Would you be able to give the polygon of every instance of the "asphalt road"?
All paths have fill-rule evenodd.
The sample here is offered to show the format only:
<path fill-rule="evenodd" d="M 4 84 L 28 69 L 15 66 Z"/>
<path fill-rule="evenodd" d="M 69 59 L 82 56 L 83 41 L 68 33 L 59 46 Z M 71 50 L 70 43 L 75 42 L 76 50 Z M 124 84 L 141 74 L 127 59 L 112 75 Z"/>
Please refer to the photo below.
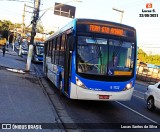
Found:
<path fill-rule="evenodd" d="M 74 123 L 83 123 L 77 125 L 81 125 L 83 124 L 82 128 L 80 130 L 84 129 L 85 130 L 89 131 L 93 131 L 93 127 L 97 129 L 102 127 L 103 129 L 102 125 L 108 126 L 110 128 L 114 127 L 114 125 L 118 124 L 123 126 L 123 124 L 129 123 L 129 125 L 139 125 L 144 127 L 144 125 L 148 125 L 154 123 L 156 128 L 156 124 L 160 124 L 160 110 L 156 110 L 152 112 L 147 110 L 146 105 L 146 103 L 144 99 L 144 91 L 145 93 L 147 87 L 144 85 L 137 83 L 136 83 L 133 95 L 131 101 L 123 102 L 116 101 L 108 102 L 94 101 L 72 100 L 65 98 L 67 97 L 62 97 L 59 95 L 59 91 L 48 81 L 50 89 L 48 93 L 61 119 L 65 121 L 66 115 L 69 116 Z M 42 63 L 34 63 L 33 65 L 37 66 L 39 76 L 44 78 L 43 72 L 42 69 Z M 145 129 L 146 130 L 149 131 L 159 131 L 156 129 Z M 26 54 L 21 56 L 26 59 L 27 58 Z M 144 132 L 144 129 L 138 129 L 139 130 Z M 113 129 L 113 131 L 117 130 L 118 129 Z M 57 95 L 53 97 L 53 94 Z M 62 111 L 63 108 L 63 113 Z M 125 129 L 120 129 L 123 130 Z M 94 130 L 97 131 L 99 130 Z"/>
<path fill-rule="evenodd" d="M 145 93 L 147 87 L 143 85 L 136 83 L 134 92 L 131 101 L 123 102 L 116 101 L 108 102 L 93 101 L 73 100 L 68 99 L 65 97 L 61 97 L 59 94 L 58 90 L 49 82 L 51 88 L 55 94 L 56 94 L 58 99 L 56 101 L 54 98 L 53 103 L 61 102 L 59 103 L 63 105 L 63 108 L 75 123 L 83 123 L 79 125 L 83 125 L 83 129 L 90 131 L 93 131 L 93 127 L 94 129 L 96 125 L 97 126 L 103 127 L 101 126 L 102 124 L 100 123 L 105 123 L 102 125 L 107 125 L 112 128 L 114 125 L 118 124 L 120 125 L 124 123 L 129 123 L 129 125 L 139 125 L 144 127 L 144 125 L 148 125 L 153 123 L 156 125 L 154 126 L 149 126 L 157 128 L 156 127 L 157 124 L 160 124 L 160 110 L 156 110 L 152 112 L 148 111 L 146 107 L 146 103 L 144 99 L 144 91 Z M 42 76 L 42 64 L 35 64 L 41 73 Z M 57 111 L 59 114 L 61 110 L 60 108 L 55 105 L 55 107 L 57 107 Z M 156 130 L 159 131 L 156 129 L 145 129 L 145 130 L 150 131 Z M 141 131 L 145 131 L 141 129 L 137 129 Z"/>
<path fill-rule="evenodd" d="M 144 93 L 146 90 L 146 86 L 136 83 L 134 92 L 131 101 L 123 102 L 115 101 L 109 102 L 91 101 L 75 100 L 71 100 L 60 96 L 58 90 L 49 82 L 51 90 L 50 92 L 56 93 L 57 100 L 52 100 L 55 105 L 56 108 L 58 113 L 62 113 L 60 108 L 59 110 L 59 104 L 57 107 L 57 101 L 64 106 L 62 106 L 62 108 L 71 118 L 75 123 L 82 123 L 83 125 L 83 129 L 90 131 L 93 131 L 93 127 L 100 125 L 101 129 L 102 125 L 109 126 L 109 128 L 111 128 L 116 124 L 114 123 L 118 124 L 129 123 L 129 125 L 141 125 L 144 127 L 145 123 L 147 126 L 149 122 L 149 124 L 155 123 L 156 128 L 156 124 L 160 124 L 160 110 L 156 110 L 152 112 L 148 111 L 146 108 L 146 103 L 144 100 Z M 43 75 L 42 68 L 42 63 L 35 63 L 37 64 L 33 64 L 39 69 L 39 76 L 44 77 Z M 148 131 L 154 130 L 154 131 L 158 129 L 145 129 Z M 26 55 L 23 55 L 23 58 L 27 58 Z M 59 115 L 63 117 L 65 117 L 65 115 Z M 137 129 L 144 131 L 144 129 Z M 105 124 L 100 124 L 103 123 Z M 112 123 L 114 124 L 109 124 Z"/>

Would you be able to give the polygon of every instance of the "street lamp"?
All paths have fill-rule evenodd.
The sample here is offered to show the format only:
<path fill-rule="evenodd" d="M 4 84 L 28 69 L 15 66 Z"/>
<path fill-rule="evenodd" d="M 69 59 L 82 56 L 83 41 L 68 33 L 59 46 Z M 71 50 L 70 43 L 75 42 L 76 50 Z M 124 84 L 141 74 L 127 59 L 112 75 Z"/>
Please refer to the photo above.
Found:
<path fill-rule="evenodd" d="M 115 9 L 117 8 L 112 8 L 112 9 L 121 13 L 120 23 L 122 23 L 123 15 L 124 11 L 123 10 Z"/>

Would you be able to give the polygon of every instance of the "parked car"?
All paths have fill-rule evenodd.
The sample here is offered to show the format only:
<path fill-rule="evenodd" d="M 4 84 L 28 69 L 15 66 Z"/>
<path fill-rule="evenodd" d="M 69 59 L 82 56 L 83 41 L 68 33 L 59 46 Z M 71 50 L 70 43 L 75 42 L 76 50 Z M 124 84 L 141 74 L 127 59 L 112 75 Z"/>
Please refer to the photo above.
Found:
<path fill-rule="evenodd" d="M 25 40 L 25 42 L 22 42 L 21 46 L 22 44 L 22 54 L 28 54 L 28 44 Z"/>
<path fill-rule="evenodd" d="M 29 54 L 28 53 L 28 49 L 24 48 L 22 48 L 22 51 L 21 51 L 23 55 Z"/>
<path fill-rule="evenodd" d="M 145 100 L 147 103 L 147 109 L 150 109 L 148 110 L 152 111 L 156 108 L 159 108 L 160 110 L 160 82 L 157 83 L 153 85 L 149 85 L 146 92 L 145 93 L 145 97 L 144 95 Z"/>

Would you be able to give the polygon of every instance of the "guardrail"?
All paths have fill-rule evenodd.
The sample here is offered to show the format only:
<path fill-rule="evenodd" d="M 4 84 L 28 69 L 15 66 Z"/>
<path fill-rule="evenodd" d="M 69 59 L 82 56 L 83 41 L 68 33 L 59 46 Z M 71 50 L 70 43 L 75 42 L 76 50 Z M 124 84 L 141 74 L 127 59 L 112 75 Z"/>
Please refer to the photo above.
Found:
<path fill-rule="evenodd" d="M 140 80 L 152 83 L 153 81 L 155 83 L 160 81 L 160 69 L 156 68 L 151 68 L 143 66 L 137 66 L 137 71 L 136 72 L 138 81 L 139 80 Z"/>

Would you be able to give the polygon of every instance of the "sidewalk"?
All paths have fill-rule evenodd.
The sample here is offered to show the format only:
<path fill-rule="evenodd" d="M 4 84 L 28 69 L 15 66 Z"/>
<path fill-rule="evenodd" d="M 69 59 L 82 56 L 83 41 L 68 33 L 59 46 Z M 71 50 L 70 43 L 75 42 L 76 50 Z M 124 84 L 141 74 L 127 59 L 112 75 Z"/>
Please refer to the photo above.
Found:
<path fill-rule="evenodd" d="M 2 55 L 2 51 L 0 48 L 0 66 L 11 68 L 19 69 L 24 70 L 25 70 L 26 64 L 24 61 L 26 61 L 24 59 L 17 55 L 16 51 L 15 53 L 11 48 L 8 48 L 6 51 L 4 58 Z M 33 69 L 31 66 L 31 71 L 33 71 Z"/>
<path fill-rule="evenodd" d="M 2 51 L 0 48 L 0 101 L 0 123 L 57 123 L 58 117 L 56 112 L 50 101 L 47 97 L 37 78 L 34 75 L 34 69 L 31 64 L 31 71 L 30 73 L 20 74 L 22 73 L 17 73 L 7 70 L 7 68 L 21 70 L 25 70 L 25 67 L 26 63 L 24 59 L 19 56 L 18 56 L 10 47 L 8 52 L 7 50 L 4 58 L 2 55 Z M 48 132 L 53 131 L 60 131 L 60 129 L 54 129 L 52 130 L 48 129 L 45 129 L 41 130 L 37 130 L 40 131 Z M 26 130 L 29 131 L 37 131 L 35 130 Z M 12 131 L 16 131 L 18 130 L 14 130 Z"/>

